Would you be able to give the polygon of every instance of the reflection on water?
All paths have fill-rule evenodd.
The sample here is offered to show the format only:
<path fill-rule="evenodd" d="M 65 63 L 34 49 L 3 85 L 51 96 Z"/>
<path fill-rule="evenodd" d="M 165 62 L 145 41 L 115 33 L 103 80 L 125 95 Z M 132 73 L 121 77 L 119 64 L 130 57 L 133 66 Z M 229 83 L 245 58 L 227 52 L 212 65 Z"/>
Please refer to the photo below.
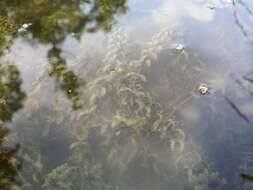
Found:
<path fill-rule="evenodd" d="M 8 136 L 8 129 L 5 128 L 1 126 L 0 133 L 0 166 L 1 164 L 0 173 L 1 180 L 0 183 L 0 188 L 3 189 L 10 189 L 18 184 L 17 183 L 15 180 L 16 175 L 18 175 L 21 165 L 18 159 L 17 153 L 19 149 L 19 146 L 17 145 L 14 147 L 8 147 L 4 146 L 4 142 L 6 141 L 6 137 Z"/>
<path fill-rule="evenodd" d="M 244 23 L 240 20 L 238 12 L 238 8 L 236 7 L 240 6 L 245 9 L 248 15 L 252 20 L 253 16 L 253 13 L 250 7 L 245 2 L 241 0 L 237 2 L 238 1 L 233 0 L 233 4 L 234 8 L 233 15 L 234 15 L 235 21 L 238 27 L 241 31 L 250 44 L 253 45 L 252 37 L 250 33 L 252 33 L 253 32 L 249 30 L 252 29 L 248 27 L 247 24 Z"/>
<path fill-rule="evenodd" d="M 14 113 L 20 109 L 23 105 L 23 101 L 25 97 L 25 93 L 21 89 L 21 84 L 22 82 L 20 78 L 20 74 L 18 70 L 15 65 L 8 64 L 10 65 L 0 65 L 0 124 L 0 180 L 0 189 L 9 189 L 15 185 L 15 178 L 19 171 L 21 166 L 19 162 L 17 157 L 17 153 L 19 149 L 18 144 L 13 147 L 6 147 L 4 144 L 8 135 L 8 129 L 4 125 L 4 123 L 10 121 Z"/>
<path fill-rule="evenodd" d="M 51 48 L 48 51 L 48 58 L 50 66 L 49 72 L 49 76 L 54 76 L 67 97 L 73 102 L 73 109 L 79 108 L 78 99 L 78 90 L 80 83 L 77 75 L 67 67 L 66 62 L 61 56 L 61 49 L 60 45 L 66 38 L 70 34 L 77 39 L 79 39 L 83 31 L 94 32 L 101 29 L 105 31 L 109 31 L 115 19 L 115 15 L 119 13 L 125 13 L 127 9 L 125 0 L 103 2 L 105 1 L 73 1 L 69 2 L 65 1 L 28 1 L 1 1 L 0 6 L 1 13 L 0 18 L 0 51 L 1 55 L 8 54 L 8 50 L 17 38 L 23 37 L 32 40 L 36 43 L 50 44 Z M 19 186 L 25 188 L 40 189 L 40 178 L 44 175 L 37 176 L 36 173 L 24 171 L 24 174 L 19 172 L 20 166 L 17 162 L 16 154 L 19 148 L 9 148 L 3 144 L 7 137 L 8 130 L 4 123 L 12 121 L 13 114 L 22 108 L 24 99 L 26 95 L 21 89 L 22 82 L 19 71 L 15 64 L 2 61 L 0 68 L 0 98 L 1 102 L 0 107 L 0 129 L 1 133 L 0 150 L 0 189 L 20 189 L 15 184 L 15 177 L 18 176 Z M 24 168 L 27 161 L 34 168 L 36 172 L 40 173 L 43 167 L 41 162 L 41 155 L 36 151 L 41 151 L 31 147 L 21 149 L 21 158 Z M 33 179 L 30 185 L 26 178 L 28 176 Z M 39 160 L 29 157 L 34 154 Z M 20 143 L 26 146 L 28 146 L 24 143 Z M 47 138 L 47 142 L 51 141 Z M 55 148 L 61 149 L 59 146 Z M 30 154 L 28 150 L 32 151 Z"/>
<path fill-rule="evenodd" d="M 100 29 L 105 31 L 109 31 L 115 19 L 115 14 L 120 13 L 124 13 L 128 10 L 124 0 L 116 2 L 114 1 L 110 1 L 106 3 L 103 1 L 97 1 L 89 2 L 83 1 L 71 2 L 59 1 L 52 3 L 48 1 L 35 2 L 28 0 L 24 2 L 14 1 L 15 2 L 5 1 L 1 2 L 1 20 L 0 18 L 1 26 L 0 32 L 1 36 L 1 52 L 6 51 L 6 47 L 10 47 L 16 37 L 24 36 L 26 38 L 30 38 L 44 44 L 49 44 L 52 46 L 48 52 L 48 58 L 52 69 L 48 75 L 55 76 L 60 84 L 62 90 L 64 90 L 66 94 L 73 102 L 74 109 L 76 107 L 78 95 L 77 91 L 78 83 L 78 77 L 72 71 L 67 68 L 65 61 L 61 56 L 60 44 L 65 40 L 68 35 L 71 35 L 77 39 L 79 39 L 83 31 L 94 32 Z"/>
<path fill-rule="evenodd" d="M 10 121 L 12 117 L 13 114 L 22 107 L 22 104 L 25 97 L 25 94 L 21 89 L 22 80 L 20 78 L 20 74 L 16 66 L 11 64 L 5 65 L 1 64 L 3 65 L 0 65 L 0 78 L 0 96 L 1 100 L 0 109 L 1 107 L 0 116 L 0 121 L 3 122 Z"/>
<path fill-rule="evenodd" d="M 251 59 L 252 37 L 252 2 L 248 0 L 173 0 L 137 1 L 131 0 L 53 1 L 9 1 L 0 1 L 0 161 L 0 189 L 7 190 L 21 189 L 28 190 L 70 190 L 74 189 L 109 190 L 165 190 L 169 189 L 184 190 L 232 190 L 251 189 L 253 170 L 252 124 L 253 120 L 252 101 L 253 83 Z M 210 92 L 201 97 L 199 87 L 204 84 Z"/>

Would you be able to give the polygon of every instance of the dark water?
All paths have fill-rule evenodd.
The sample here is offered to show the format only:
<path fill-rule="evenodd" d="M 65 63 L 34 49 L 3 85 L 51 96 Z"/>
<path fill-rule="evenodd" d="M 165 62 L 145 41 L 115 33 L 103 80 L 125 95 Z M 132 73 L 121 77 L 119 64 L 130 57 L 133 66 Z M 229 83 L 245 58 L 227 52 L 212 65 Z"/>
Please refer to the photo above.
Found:
<path fill-rule="evenodd" d="M 0 5 L 0 190 L 7 190 L 169 190 L 253 190 L 253 65 L 253 1 L 249 0 L 117 0 L 65 1 L 33 0 L 15 1 L 1 0 Z M 202 94 L 198 91 L 201 86 L 208 87 L 208 93 Z"/>

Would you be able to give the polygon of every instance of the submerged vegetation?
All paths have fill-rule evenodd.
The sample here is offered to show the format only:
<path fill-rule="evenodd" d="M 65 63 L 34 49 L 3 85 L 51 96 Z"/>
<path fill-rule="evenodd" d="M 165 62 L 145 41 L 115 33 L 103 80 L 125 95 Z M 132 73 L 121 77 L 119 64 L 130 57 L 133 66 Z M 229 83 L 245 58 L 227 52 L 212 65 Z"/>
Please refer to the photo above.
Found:
<path fill-rule="evenodd" d="M 33 2 L 19 3 L 18 1 L 14 4 L 8 2 L 2 3 L 10 12 L 15 5 L 15 12 L 8 17 L 7 12 L 3 12 L 6 23 L 15 23 L 17 27 L 7 25 L 2 31 L 9 29 L 14 33 L 8 33 L 12 38 L 9 42 L 19 35 L 16 30 L 24 23 L 32 23 L 28 30 L 39 43 L 50 43 L 52 47 L 47 54 L 50 66 L 49 76 L 55 76 L 60 83 L 60 87 L 65 93 L 66 97 L 72 101 L 72 107 L 66 101 L 65 96 L 57 91 L 50 101 L 43 96 L 52 95 L 43 93 L 50 85 L 47 75 L 34 84 L 33 90 L 28 94 L 24 109 L 12 123 L 15 132 L 11 137 L 20 143 L 20 147 L 12 149 L 8 160 L 3 150 L 4 156 L 3 162 L 11 163 L 13 173 L 8 169 L 6 180 L 4 176 L 1 180 L 3 189 L 43 189 L 47 190 L 66 189 L 114 190 L 119 189 L 154 189 L 158 183 L 165 188 L 169 185 L 179 189 L 216 190 L 221 189 L 225 182 L 219 178 L 217 174 L 212 172 L 206 161 L 202 159 L 201 153 L 193 143 L 187 142 L 187 137 L 181 124 L 174 118 L 173 113 L 177 108 L 178 102 L 183 102 L 193 95 L 187 93 L 194 88 L 194 82 L 196 75 L 184 74 L 184 78 L 175 84 L 160 85 L 176 92 L 168 93 L 170 100 L 167 105 L 162 105 L 156 88 L 152 88 L 152 75 L 151 70 L 156 67 L 161 67 L 174 70 L 177 74 L 185 73 L 202 66 L 199 59 L 185 49 L 179 51 L 171 49 L 170 58 L 174 58 L 169 65 L 160 65 L 158 60 L 162 53 L 164 44 L 168 44 L 172 34 L 167 29 L 154 36 L 146 49 L 138 46 L 135 50 L 140 49 L 139 54 L 130 50 L 127 40 L 122 33 L 116 33 L 112 35 L 107 53 L 102 60 L 96 60 L 103 63 L 98 69 L 96 75 L 86 81 L 86 85 L 81 85 L 79 77 L 84 78 L 86 76 L 77 75 L 68 69 L 65 61 L 61 56 L 61 50 L 60 45 L 69 33 L 75 33 L 76 38 L 79 38 L 86 22 L 95 20 L 98 24 L 87 25 L 86 31 L 92 32 L 99 28 L 109 30 L 118 6 L 123 13 L 126 9 L 122 2 L 112 1 L 112 5 L 105 4 L 101 1 L 95 1 L 94 7 L 90 7 L 91 13 L 84 15 L 75 3 L 66 3 L 60 2 L 49 6 L 49 2 L 43 1 L 36 15 L 27 8 L 33 6 Z M 12 71 L 15 75 L 6 74 L 10 80 L 15 80 L 10 85 L 7 81 L 1 92 L 8 87 L 7 91 L 9 99 L 13 96 L 14 100 L 6 103 L 1 111 L 1 118 L 3 122 L 10 121 L 13 114 L 21 108 L 25 95 L 20 89 L 21 83 L 15 66 L 11 65 L 1 72 Z M 182 70 L 178 68 L 178 62 L 187 61 L 189 56 L 197 62 L 193 67 L 189 67 L 186 63 Z M 184 91 L 178 88 L 177 85 L 185 86 Z M 101 3 L 102 8 L 101 16 L 98 8 Z M 168 77 L 166 73 L 160 73 L 162 77 Z M 6 37 L 3 31 L 1 36 Z M 12 164 L 14 158 L 16 165 Z M 58 9 L 61 4 L 62 10 Z M 180 178 L 181 183 L 177 183 Z"/>
<path fill-rule="evenodd" d="M 178 190 L 220 190 L 229 189 L 226 180 L 222 178 L 210 160 L 206 158 L 205 152 L 195 143 L 185 127 L 176 117 L 175 113 L 184 105 L 195 96 L 196 85 L 205 74 L 206 69 L 201 57 L 190 48 L 173 44 L 177 39 L 176 32 L 167 28 L 159 32 L 145 45 L 130 44 L 124 30 L 111 30 L 119 15 L 127 12 L 126 0 L 83 0 L 75 1 L 57 0 L 53 1 L 47 0 L 17 0 L 13 1 L 3 0 L 0 3 L 0 55 L 4 57 L 16 39 L 20 37 L 37 44 L 44 44 L 49 46 L 47 54 L 47 63 L 44 73 L 34 82 L 31 90 L 26 93 L 21 88 L 22 82 L 18 68 L 14 63 L 10 64 L 1 60 L 0 67 L 0 189 L 7 190 L 142 190 L 168 190 L 168 188 Z M 70 69 L 63 55 L 62 45 L 68 37 L 80 40 L 83 32 L 93 33 L 99 30 L 114 32 L 108 36 L 107 47 L 102 56 L 97 56 L 93 64 L 95 72 L 87 76 L 89 64 L 76 64 L 75 72 Z M 243 114 L 229 100 L 230 105 L 239 115 Z M 251 175 L 242 174 L 243 179 L 251 180 Z M 55 85 L 60 88 L 59 92 L 54 90 Z M 244 117 L 244 120 L 250 123 L 249 119 Z M 53 85 L 51 78 L 56 79 Z"/>
<path fill-rule="evenodd" d="M 68 190 L 73 189 L 110 190 L 123 189 L 155 189 L 158 185 L 165 189 L 169 186 L 176 189 L 211 190 L 221 190 L 226 182 L 219 178 L 218 174 L 213 172 L 207 161 L 203 159 L 202 154 L 193 142 L 189 141 L 189 137 L 185 134 L 183 126 L 173 116 L 174 107 L 170 110 L 159 102 L 159 98 L 149 82 L 152 75 L 151 68 L 156 66 L 161 67 L 165 70 L 169 68 L 177 72 L 190 72 L 194 68 L 186 67 L 180 71 L 177 63 L 178 59 L 188 60 L 188 56 L 197 62 L 193 67 L 201 67 L 201 61 L 188 50 L 180 51 L 171 50 L 171 62 L 166 65 L 159 65 L 164 46 L 169 43 L 173 33 L 166 29 L 153 37 L 151 41 L 147 47 L 140 48 L 139 54 L 129 50 L 127 39 L 121 34 L 116 32 L 109 41 L 107 52 L 102 60 L 98 58 L 97 62 L 104 62 L 97 70 L 97 74 L 91 78 L 87 79 L 86 85 L 79 88 L 83 93 L 79 97 L 82 102 L 83 106 L 73 112 L 62 93 L 54 93 L 54 100 L 48 102 L 44 100 L 42 92 L 50 86 L 49 81 L 46 76 L 35 84 L 34 88 L 27 98 L 26 107 L 12 125 L 15 127 L 17 141 L 21 143 L 20 156 L 22 160 L 22 169 L 17 178 L 20 182 L 20 189 L 42 189 L 49 190 L 64 189 Z M 182 94 L 170 99 L 169 105 L 173 105 L 178 101 L 184 102 L 192 94 L 187 90 L 195 88 L 192 82 L 197 76 L 185 75 L 186 79 L 179 80 L 177 85 L 188 85 L 184 92 L 178 91 Z M 177 92 L 177 88 L 168 83 L 166 87 Z M 160 73 L 162 77 L 167 77 Z"/>

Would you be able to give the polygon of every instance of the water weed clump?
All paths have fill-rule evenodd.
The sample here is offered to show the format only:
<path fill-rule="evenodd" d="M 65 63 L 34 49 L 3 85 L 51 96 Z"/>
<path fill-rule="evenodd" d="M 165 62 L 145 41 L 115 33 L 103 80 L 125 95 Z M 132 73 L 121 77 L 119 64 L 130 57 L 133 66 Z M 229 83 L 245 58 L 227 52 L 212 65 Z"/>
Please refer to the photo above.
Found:
<path fill-rule="evenodd" d="M 83 91 L 79 98 L 83 104 L 80 109 L 73 111 L 62 94 L 54 91 L 53 102 L 40 99 L 42 89 L 50 87 L 47 77 L 35 85 L 34 92 L 29 93 L 29 100 L 21 118 L 16 120 L 17 130 L 17 137 L 21 143 L 21 157 L 23 157 L 23 170 L 20 174 L 24 188 L 53 190 L 58 189 L 96 189 L 100 190 L 135 189 L 155 189 L 159 184 L 159 187 L 171 187 L 178 189 L 219 190 L 225 182 L 219 178 L 218 174 L 212 172 L 194 144 L 189 141 L 189 135 L 185 133 L 183 126 L 176 119 L 172 113 L 167 111 L 157 95 L 159 91 L 153 90 L 150 81 L 151 68 L 160 64 L 159 59 L 166 43 L 170 41 L 172 33 L 167 29 L 154 36 L 146 48 L 138 48 L 140 53 L 132 52 L 128 46 L 127 37 L 116 32 L 117 43 L 112 39 L 107 51 L 100 65 L 95 75 L 88 80 L 85 86 L 80 87 Z M 181 56 L 186 57 L 187 49 L 183 49 L 185 52 L 177 52 L 178 60 Z M 178 72 L 176 61 L 169 68 Z M 190 80 L 191 75 L 185 75 L 181 81 Z M 169 103 L 174 104 L 176 99 L 171 98 Z M 184 99 L 189 96 L 183 95 L 180 100 Z M 189 86 L 184 93 L 188 94 Z M 172 91 L 173 86 L 167 84 Z M 25 129 L 19 129 L 21 124 Z M 27 117 L 27 122 L 23 117 Z M 56 152 L 52 151 L 52 147 Z"/>

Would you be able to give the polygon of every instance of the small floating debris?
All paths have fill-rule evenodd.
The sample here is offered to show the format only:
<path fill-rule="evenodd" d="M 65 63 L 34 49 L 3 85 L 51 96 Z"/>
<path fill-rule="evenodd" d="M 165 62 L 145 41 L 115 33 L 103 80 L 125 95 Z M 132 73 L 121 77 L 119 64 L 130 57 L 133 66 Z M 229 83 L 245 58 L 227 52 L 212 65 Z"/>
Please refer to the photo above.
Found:
<path fill-rule="evenodd" d="M 22 25 L 23 26 L 21 27 L 26 29 L 32 25 L 32 23 L 25 23 Z"/>
<path fill-rule="evenodd" d="M 200 84 L 198 88 L 198 91 L 200 95 L 207 95 L 209 93 L 209 89 L 206 84 Z"/>
<path fill-rule="evenodd" d="M 183 50 L 185 48 L 183 44 L 177 44 L 177 45 L 175 49 L 179 51 Z"/>
<path fill-rule="evenodd" d="M 216 9 L 220 9 L 228 7 L 232 5 L 233 3 L 233 1 L 231 0 L 210 0 L 210 2 L 205 5 L 206 7 L 212 10 Z"/>
<path fill-rule="evenodd" d="M 169 50 L 173 50 L 180 51 L 180 52 L 184 50 L 185 49 L 185 45 L 181 43 L 174 43 L 168 47 Z"/>
<path fill-rule="evenodd" d="M 185 46 L 183 44 L 179 43 L 173 43 L 175 44 L 171 44 L 173 45 L 169 48 L 174 49 L 178 51 L 181 51 L 185 49 Z"/>
<path fill-rule="evenodd" d="M 212 10 L 216 9 L 217 7 L 216 6 L 211 4 L 207 4 L 206 7 Z"/>
<path fill-rule="evenodd" d="M 241 173 L 240 176 L 243 180 L 252 181 L 253 181 L 253 176 L 245 173 Z"/>
<path fill-rule="evenodd" d="M 19 33 L 26 32 L 28 28 L 33 24 L 31 23 L 24 23 L 18 30 Z"/>
<path fill-rule="evenodd" d="M 0 99 L 0 104 L 5 105 L 6 104 L 6 100 L 4 99 Z"/>
<path fill-rule="evenodd" d="M 114 134 L 117 136 L 119 136 L 121 132 L 122 131 L 118 131 Z"/>

